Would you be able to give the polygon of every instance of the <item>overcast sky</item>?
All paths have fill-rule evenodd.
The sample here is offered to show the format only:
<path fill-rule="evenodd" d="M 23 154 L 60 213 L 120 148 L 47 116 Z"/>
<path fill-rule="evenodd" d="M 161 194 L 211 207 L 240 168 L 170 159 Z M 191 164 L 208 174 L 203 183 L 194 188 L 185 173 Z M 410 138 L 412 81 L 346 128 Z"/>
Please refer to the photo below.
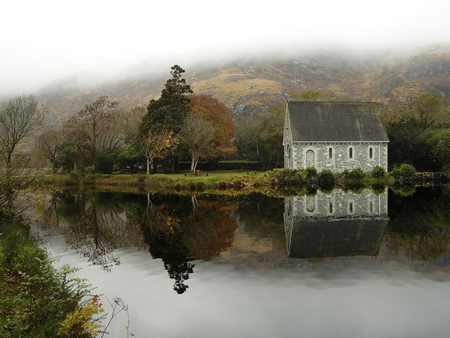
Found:
<path fill-rule="evenodd" d="M 149 71 L 166 66 L 167 74 L 174 63 L 184 67 L 194 59 L 212 61 L 246 52 L 259 53 L 275 49 L 289 53 L 300 46 L 305 48 L 335 46 L 366 49 L 396 46 L 400 48 L 450 42 L 450 0 L 381 0 L 375 1 L 353 0 L 290 1 L 284 0 L 229 0 L 225 1 L 203 0 L 129 0 L 125 1 L 81 0 L 3 0 L 0 6 L 0 96 L 30 93 L 54 80 L 81 73 L 100 79 L 108 75 L 112 78 L 132 65 L 145 64 Z"/>

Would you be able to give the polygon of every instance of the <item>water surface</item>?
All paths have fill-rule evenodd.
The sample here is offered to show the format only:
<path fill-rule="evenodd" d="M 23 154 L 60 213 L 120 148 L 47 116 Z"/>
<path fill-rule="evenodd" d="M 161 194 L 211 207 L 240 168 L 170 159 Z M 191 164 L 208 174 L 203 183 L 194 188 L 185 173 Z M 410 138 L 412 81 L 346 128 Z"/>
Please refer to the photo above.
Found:
<path fill-rule="evenodd" d="M 131 332 L 138 337 L 432 337 L 447 337 L 450 333 L 450 323 L 447 318 L 450 311 L 450 218 L 448 190 L 439 188 L 418 188 L 413 195 L 404 197 L 398 192 L 362 190 L 357 192 L 336 190 L 331 192 L 284 198 L 269 198 L 258 194 L 236 198 L 213 196 L 177 196 L 118 194 L 60 191 L 51 196 L 39 210 L 43 223 L 38 230 L 52 255 L 60 259 L 59 263 L 82 268 L 78 275 L 89 280 L 97 289 L 111 300 L 118 297 L 128 304 Z M 126 337 L 127 317 L 122 313 L 113 320 L 109 331 L 112 337 Z"/>

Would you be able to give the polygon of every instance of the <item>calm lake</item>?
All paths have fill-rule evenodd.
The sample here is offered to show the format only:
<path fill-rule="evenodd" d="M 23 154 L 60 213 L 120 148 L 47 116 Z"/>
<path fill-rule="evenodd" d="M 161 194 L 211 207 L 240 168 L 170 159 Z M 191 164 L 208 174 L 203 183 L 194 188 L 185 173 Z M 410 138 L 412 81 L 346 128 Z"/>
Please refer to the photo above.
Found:
<path fill-rule="evenodd" d="M 336 190 L 282 198 L 272 198 L 262 195 L 231 197 L 212 195 L 183 196 L 154 194 L 148 195 L 83 191 L 58 191 L 34 204 L 40 219 L 33 229 L 43 240 L 50 254 L 59 259 L 58 266 L 66 264 L 81 268 L 75 275 L 87 279 L 96 288 L 94 293 L 103 294 L 112 302 L 118 298 L 128 306 L 129 324 L 126 311 L 116 315 L 108 329 L 111 337 L 127 337 L 126 325 L 136 337 L 450 337 L 450 190 L 441 187 L 413 188 L 405 191 L 383 189 L 350 191 Z M 104 308 L 109 311 L 107 300 L 103 298 Z"/>

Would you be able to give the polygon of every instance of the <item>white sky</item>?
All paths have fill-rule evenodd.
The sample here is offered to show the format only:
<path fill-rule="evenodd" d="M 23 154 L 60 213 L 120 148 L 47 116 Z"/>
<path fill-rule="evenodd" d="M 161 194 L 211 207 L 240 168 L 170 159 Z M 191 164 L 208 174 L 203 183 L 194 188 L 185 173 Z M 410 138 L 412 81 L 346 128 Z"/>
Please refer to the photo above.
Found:
<path fill-rule="evenodd" d="M 214 60 L 224 56 L 232 56 L 242 51 L 260 53 L 273 48 L 289 52 L 299 47 L 338 45 L 343 47 L 362 48 L 420 45 L 450 42 L 450 0 L 380 0 L 376 1 L 352 0 L 292 0 L 228 0 L 224 1 L 204 0 L 132 0 L 122 1 L 108 0 L 2 0 L 0 7 L 0 97 L 6 95 L 27 94 L 52 80 L 80 72 L 89 73 L 93 77 L 114 76 L 128 66 L 146 62 L 147 68 L 168 67 L 165 71 L 169 73 L 171 64 L 177 64 L 186 69 L 185 64 L 193 59 Z M 156 60 L 166 61 L 167 65 L 156 62 Z"/>

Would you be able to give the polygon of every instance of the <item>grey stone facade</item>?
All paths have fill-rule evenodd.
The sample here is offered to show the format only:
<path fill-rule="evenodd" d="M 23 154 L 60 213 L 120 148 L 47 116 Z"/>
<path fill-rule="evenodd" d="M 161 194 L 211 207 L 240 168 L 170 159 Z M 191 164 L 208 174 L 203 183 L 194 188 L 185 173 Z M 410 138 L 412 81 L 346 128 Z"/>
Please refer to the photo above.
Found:
<path fill-rule="evenodd" d="M 387 170 L 387 166 L 388 148 L 387 143 L 373 142 L 336 143 L 326 142 L 320 143 L 304 142 L 293 142 L 292 148 L 290 153 L 286 152 L 286 156 L 285 163 L 292 163 L 291 168 L 305 168 L 309 166 L 313 166 L 319 170 L 325 169 L 329 169 L 335 172 L 342 172 L 346 169 L 360 168 L 364 171 L 369 172 L 376 166 L 380 166 Z"/>
<path fill-rule="evenodd" d="M 287 103 L 286 107 L 283 144 L 284 148 L 284 168 L 306 168 L 313 165 L 318 171 L 329 169 L 335 172 L 342 172 L 346 169 L 360 168 L 367 172 L 371 171 L 376 165 L 388 170 L 388 139 L 385 131 L 378 116 L 378 106 L 374 103 L 292 101 Z"/>

